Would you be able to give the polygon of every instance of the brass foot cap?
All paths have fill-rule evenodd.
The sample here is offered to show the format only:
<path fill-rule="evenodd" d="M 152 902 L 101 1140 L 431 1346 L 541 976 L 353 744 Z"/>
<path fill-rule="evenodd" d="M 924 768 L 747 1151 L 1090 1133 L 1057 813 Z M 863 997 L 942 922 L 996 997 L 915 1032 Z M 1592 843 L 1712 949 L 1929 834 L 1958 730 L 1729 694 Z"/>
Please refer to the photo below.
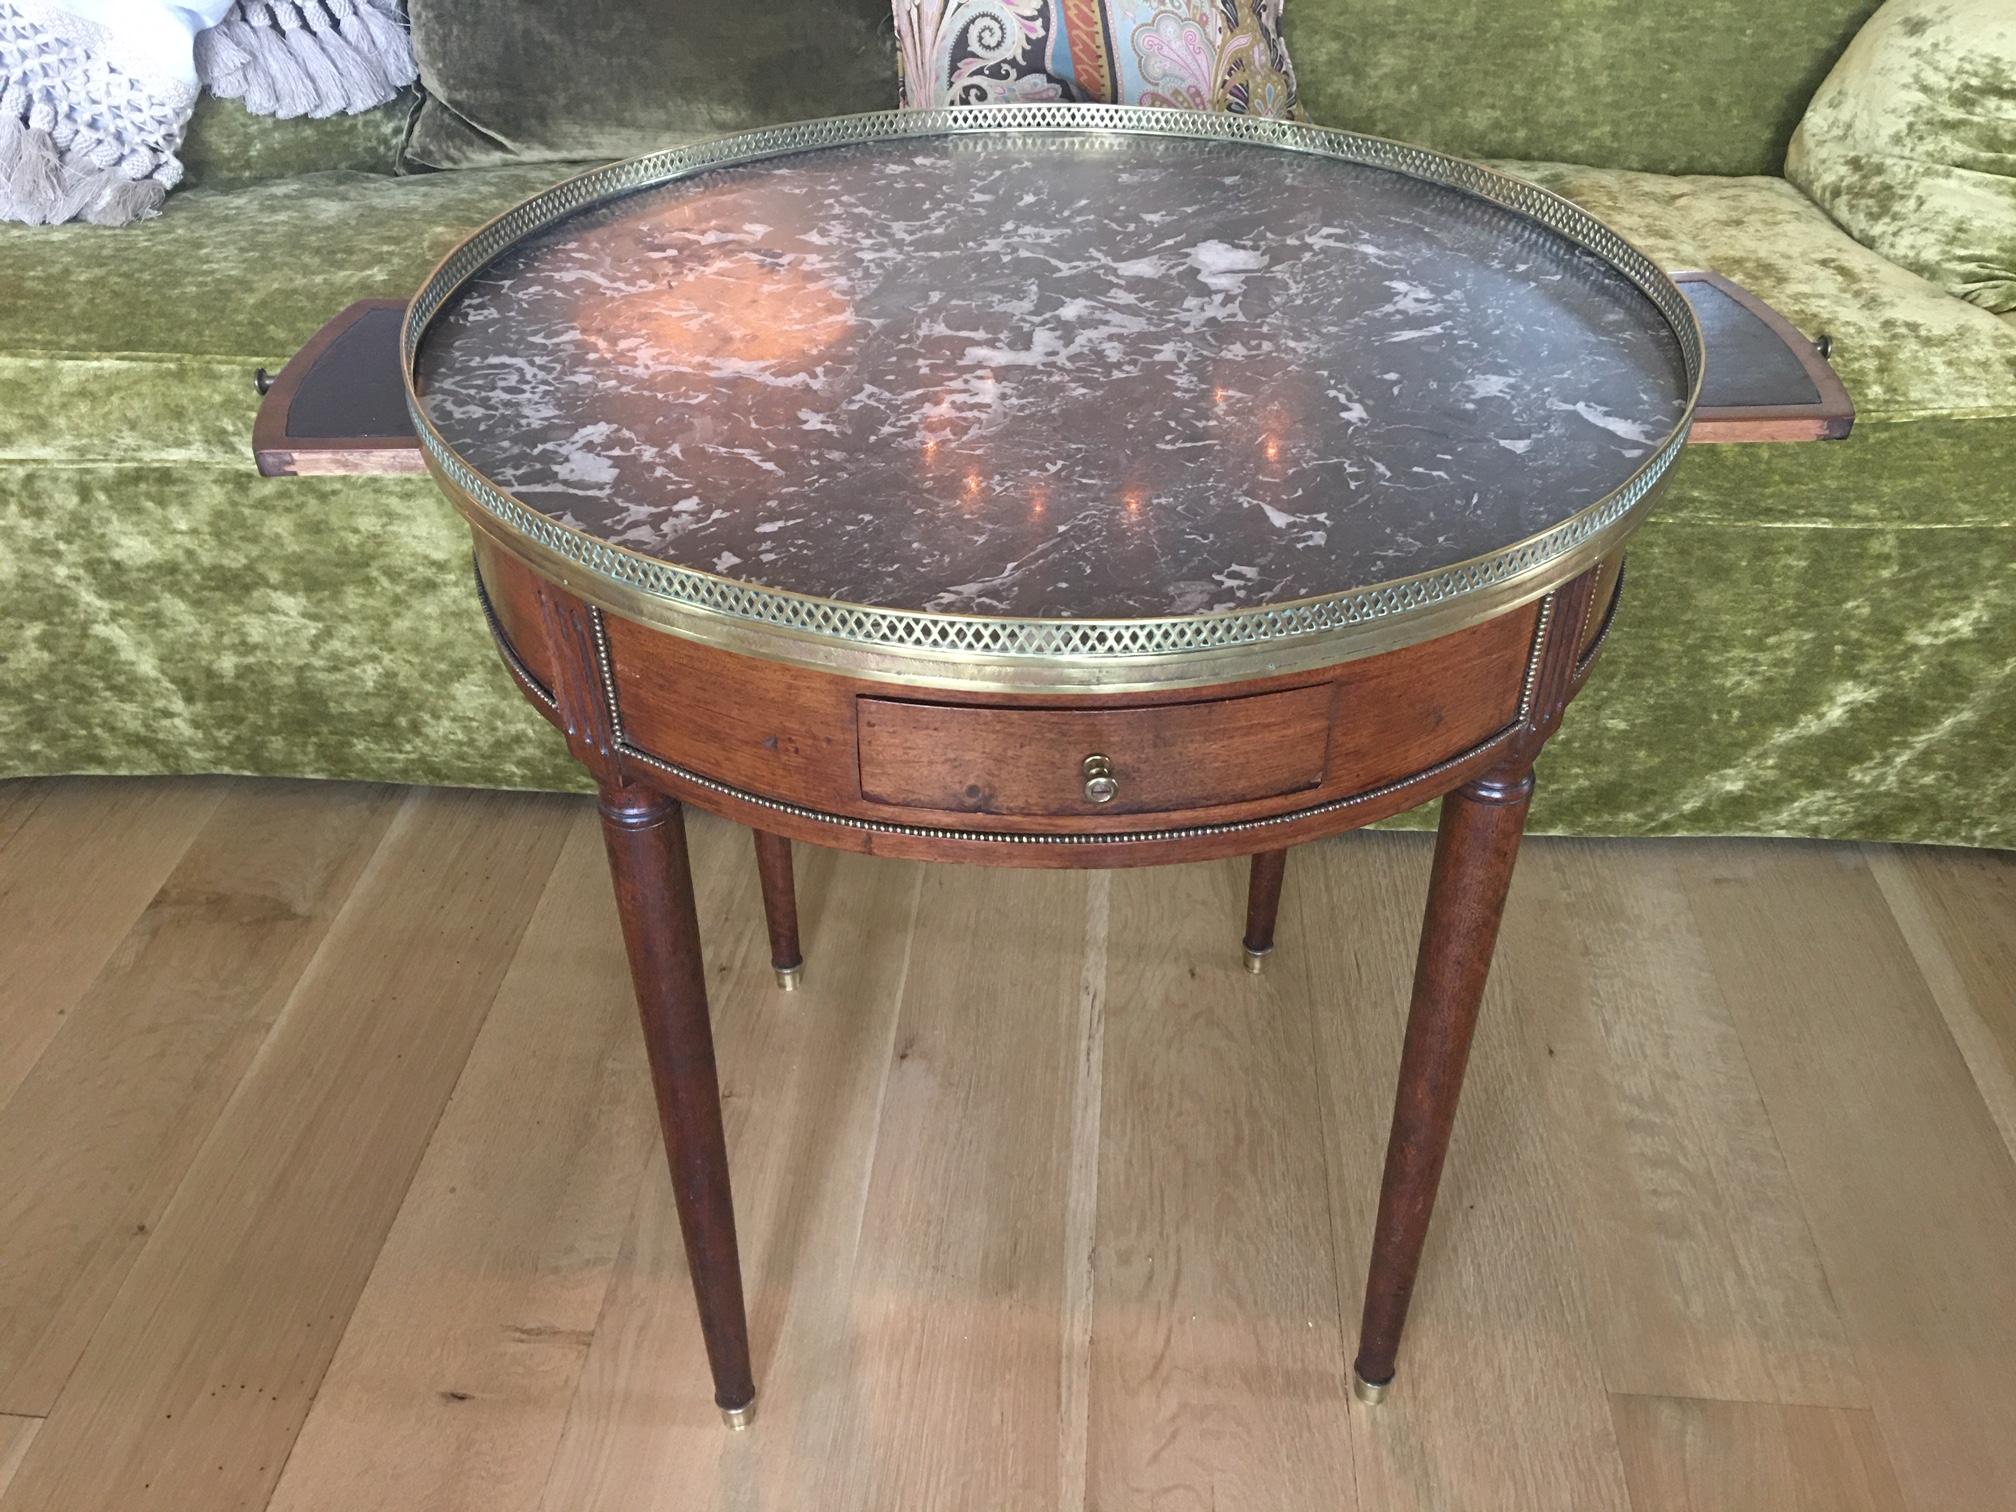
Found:
<path fill-rule="evenodd" d="M 756 1405 L 753 1398 L 741 1407 L 720 1409 L 724 1422 L 729 1429 L 739 1431 L 747 1429 L 753 1421 Z"/>
<path fill-rule="evenodd" d="M 1355 1399 L 1364 1406 L 1371 1407 L 1377 1406 L 1385 1400 L 1392 1386 L 1392 1380 L 1381 1383 L 1372 1383 L 1367 1381 L 1354 1370 L 1352 1377 L 1352 1393 Z"/>
<path fill-rule="evenodd" d="M 803 973 L 803 964 L 795 966 L 773 968 L 778 989 L 789 992 L 799 990 Z"/>
<path fill-rule="evenodd" d="M 1246 971 L 1251 974 L 1257 975 L 1262 973 L 1268 956 L 1272 954 L 1273 946 L 1260 950 L 1256 950 L 1250 947 L 1244 947 L 1244 963 Z"/>

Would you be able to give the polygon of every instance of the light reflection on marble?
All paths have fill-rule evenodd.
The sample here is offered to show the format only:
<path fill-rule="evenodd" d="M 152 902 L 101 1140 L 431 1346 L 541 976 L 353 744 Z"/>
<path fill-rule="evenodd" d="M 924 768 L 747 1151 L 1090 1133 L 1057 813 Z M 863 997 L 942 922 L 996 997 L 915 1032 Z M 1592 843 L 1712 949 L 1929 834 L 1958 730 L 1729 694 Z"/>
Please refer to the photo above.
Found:
<path fill-rule="evenodd" d="M 1685 380 L 1679 349 L 1651 303 L 1598 259 L 1501 208 L 1385 171 L 1254 146 L 1179 139 L 1042 138 L 913 141 L 834 148 L 706 175 L 582 214 L 512 251 L 461 292 L 426 337 L 417 371 L 428 414 L 458 453 L 529 505 L 606 541 L 734 579 L 867 605 L 1034 616 L 1134 616 L 1252 607 L 1356 588 L 1483 555 L 1554 524 L 1622 483 L 1683 413 Z"/>

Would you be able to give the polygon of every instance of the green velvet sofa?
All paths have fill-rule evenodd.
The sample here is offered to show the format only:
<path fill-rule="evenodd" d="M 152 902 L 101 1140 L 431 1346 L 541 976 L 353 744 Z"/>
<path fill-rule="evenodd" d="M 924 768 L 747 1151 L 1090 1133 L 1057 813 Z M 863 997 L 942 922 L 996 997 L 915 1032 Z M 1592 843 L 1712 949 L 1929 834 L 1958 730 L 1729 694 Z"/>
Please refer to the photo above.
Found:
<path fill-rule="evenodd" d="M 1313 118 L 1494 160 L 1582 202 L 1673 267 L 1710 267 L 1757 291 L 1808 333 L 1830 333 L 1837 367 L 1860 407 L 1855 435 L 1843 444 L 1696 447 L 1634 548 L 1626 602 L 1603 669 L 1546 757 L 1534 823 L 1542 831 L 1616 835 L 1745 834 L 2016 845 L 2016 321 L 1960 301 L 1856 243 L 1778 174 L 1805 103 L 1874 0 L 1705 0 L 1682 11 L 1618 0 L 1289 0 L 1288 35 Z M 247 772 L 534 789 L 582 785 L 559 742 L 506 681 L 470 596 L 467 533 L 423 478 L 259 479 L 249 456 L 255 366 L 275 367 L 350 300 L 403 294 L 466 231 L 569 170 L 552 162 L 402 174 L 403 104 L 335 123 L 266 123 L 209 103 L 188 141 L 189 178 L 159 219 L 132 229 L 0 228 L 0 774 Z"/>

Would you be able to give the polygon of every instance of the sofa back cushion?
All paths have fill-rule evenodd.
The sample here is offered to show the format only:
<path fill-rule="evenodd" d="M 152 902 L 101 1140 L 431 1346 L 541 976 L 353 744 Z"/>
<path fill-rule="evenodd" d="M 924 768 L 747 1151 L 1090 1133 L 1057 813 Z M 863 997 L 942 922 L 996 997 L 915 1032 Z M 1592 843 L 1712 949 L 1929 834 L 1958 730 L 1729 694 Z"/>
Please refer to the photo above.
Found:
<path fill-rule="evenodd" d="M 2016 311 L 2016 5 L 2009 0 L 1889 0 L 1855 40 L 1816 94 L 1788 153 L 1787 175 L 1858 241 L 1956 295 L 1996 312 Z"/>
<path fill-rule="evenodd" d="M 404 156 L 414 166 L 463 167 L 513 160 L 583 160 L 631 157 L 700 136 L 781 121 L 890 108 L 897 90 L 890 0 L 773 0 L 732 4 L 703 0 L 409 0 L 412 37 L 426 98 L 413 123 Z"/>
<path fill-rule="evenodd" d="M 1878 0 L 1697 0 L 1685 6 L 1636 0 L 1287 0 L 1285 26 L 1306 112 L 1317 122 L 1403 139 L 1468 156 L 1540 159 L 1667 173 L 1776 174 L 1809 97 Z"/>
<path fill-rule="evenodd" d="M 1812 92 L 1880 0 L 1697 0 L 1686 8 L 1634 0 L 1286 0 L 1283 25 L 1309 118 L 1472 156 L 1520 157 L 1662 172 L 1774 175 Z M 416 116 L 405 154 L 417 166 L 468 166 L 512 159 L 577 160 L 634 155 L 698 136 L 779 121 L 891 107 L 898 93 L 890 0 L 776 0 L 734 5 L 696 0 L 409 0 L 414 44 L 428 98 Z M 1063 0 L 1014 0 L 1018 9 L 1050 10 Z"/>

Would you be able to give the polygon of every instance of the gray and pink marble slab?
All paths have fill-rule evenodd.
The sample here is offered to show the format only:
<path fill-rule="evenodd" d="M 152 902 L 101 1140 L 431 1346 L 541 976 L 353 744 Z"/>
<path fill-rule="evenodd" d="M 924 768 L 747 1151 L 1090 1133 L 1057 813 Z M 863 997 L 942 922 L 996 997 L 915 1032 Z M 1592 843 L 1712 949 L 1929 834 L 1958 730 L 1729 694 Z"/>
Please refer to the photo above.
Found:
<path fill-rule="evenodd" d="M 579 213 L 502 255 L 453 298 L 423 338 L 415 378 L 428 416 L 461 457 L 533 508 L 607 542 L 730 579 L 862 605 L 1049 618 L 1148 616 L 1252 608 L 1362 587 L 1480 557 L 1551 527 L 1625 483 L 1685 414 L 1688 381 L 1679 344 L 1651 301 L 1600 259 L 1511 210 L 1385 169 L 1242 143 L 1087 134 L 943 137 L 826 148 L 706 173 Z"/>

